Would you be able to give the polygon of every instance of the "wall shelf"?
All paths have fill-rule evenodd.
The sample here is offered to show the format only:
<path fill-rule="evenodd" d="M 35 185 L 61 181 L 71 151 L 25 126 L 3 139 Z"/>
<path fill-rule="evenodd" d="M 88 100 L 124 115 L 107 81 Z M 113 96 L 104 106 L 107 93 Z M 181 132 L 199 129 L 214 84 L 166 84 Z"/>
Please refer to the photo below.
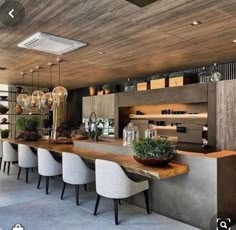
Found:
<path fill-rule="evenodd" d="M 130 114 L 129 118 L 130 117 L 132 119 L 167 119 L 165 118 L 172 119 L 180 118 L 183 119 L 207 119 L 208 115 L 207 113 L 203 113 L 199 114 L 171 114 L 167 115 L 159 114 L 148 114 L 142 115 Z"/>

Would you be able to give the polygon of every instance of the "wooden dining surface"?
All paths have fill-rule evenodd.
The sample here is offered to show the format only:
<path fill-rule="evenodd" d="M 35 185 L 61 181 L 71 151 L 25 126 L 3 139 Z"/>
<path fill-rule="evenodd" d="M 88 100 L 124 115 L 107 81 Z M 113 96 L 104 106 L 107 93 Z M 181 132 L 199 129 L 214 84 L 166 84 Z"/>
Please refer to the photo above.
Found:
<path fill-rule="evenodd" d="M 31 147 L 38 148 L 42 148 L 62 154 L 62 152 L 68 152 L 76 154 L 86 160 L 94 162 L 96 159 L 101 159 L 113 161 L 121 165 L 124 170 L 128 172 L 151 178 L 160 180 L 169 178 L 188 173 L 189 169 L 188 165 L 183 165 L 171 163 L 165 167 L 153 167 L 145 166 L 135 161 L 133 157 L 129 155 L 121 155 L 109 153 L 102 153 L 95 150 L 93 151 L 85 149 L 78 148 L 71 144 L 56 144 L 47 140 L 43 140 L 33 141 L 34 142 L 20 140 L 10 139 L 6 139 L 9 143 L 20 144 L 24 144 Z"/>

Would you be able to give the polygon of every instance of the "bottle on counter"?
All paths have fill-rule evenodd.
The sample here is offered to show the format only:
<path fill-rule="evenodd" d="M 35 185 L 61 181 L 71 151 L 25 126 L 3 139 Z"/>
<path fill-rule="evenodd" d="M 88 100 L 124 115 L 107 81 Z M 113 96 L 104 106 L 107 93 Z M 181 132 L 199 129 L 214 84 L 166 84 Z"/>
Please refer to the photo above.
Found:
<path fill-rule="evenodd" d="M 209 82 L 210 78 L 211 77 L 207 74 L 205 66 L 204 68 L 203 66 L 202 70 L 198 75 L 199 83 L 204 83 Z"/>
<path fill-rule="evenodd" d="M 139 132 L 138 127 L 134 126 L 132 122 L 130 122 L 123 130 L 123 146 L 132 146 L 134 141 L 138 141 L 139 139 Z"/>
<path fill-rule="evenodd" d="M 152 124 L 150 124 L 148 129 L 145 130 L 145 138 L 149 138 L 153 139 L 157 138 L 157 131 Z"/>
<path fill-rule="evenodd" d="M 129 78 L 128 78 L 127 82 L 125 82 L 124 86 L 125 92 L 131 92 L 135 91 L 135 87 L 133 83 L 131 82 Z"/>
<path fill-rule="evenodd" d="M 214 63 L 214 66 L 211 74 L 210 81 L 212 82 L 216 82 L 221 80 L 222 76 L 222 75 L 219 71 L 217 65 L 217 63 Z"/>

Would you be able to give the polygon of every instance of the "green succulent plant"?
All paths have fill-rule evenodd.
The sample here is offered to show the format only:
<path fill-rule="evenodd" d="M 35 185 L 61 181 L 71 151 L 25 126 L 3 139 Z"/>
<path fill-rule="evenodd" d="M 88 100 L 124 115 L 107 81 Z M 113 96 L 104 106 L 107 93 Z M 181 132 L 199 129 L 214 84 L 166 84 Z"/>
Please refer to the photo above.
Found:
<path fill-rule="evenodd" d="M 104 89 L 102 90 L 111 90 L 111 85 L 110 84 L 106 84 L 105 85 L 104 84 L 102 88 Z"/>
<path fill-rule="evenodd" d="M 175 156 L 176 152 L 175 148 L 172 145 L 168 140 L 161 138 L 155 139 L 147 138 L 133 143 L 133 149 L 135 156 L 136 156 L 143 159 L 154 158 L 158 158 L 167 159 Z"/>
<path fill-rule="evenodd" d="M 160 79 L 167 78 L 170 76 L 167 74 L 157 74 L 153 76 L 152 75 L 151 80 L 155 80 Z"/>
<path fill-rule="evenodd" d="M 186 75 L 182 72 L 173 72 L 175 73 L 171 73 L 169 76 L 169 78 L 180 77 L 180 76 L 184 76 Z"/>
<path fill-rule="evenodd" d="M 5 130 L 1 130 L 1 137 L 4 138 L 8 138 L 9 134 L 9 129 L 3 129 Z"/>
<path fill-rule="evenodd" d="M 34 117 L 28 116 L 30 117 L 21 117 L 17 119 L 16 124 L 17 128 L 21 129 L 19 130 L 35 131 L 36 131 L 39 126 L 40 126 L 41 122 L 40 118 L 38 117 Z"/>

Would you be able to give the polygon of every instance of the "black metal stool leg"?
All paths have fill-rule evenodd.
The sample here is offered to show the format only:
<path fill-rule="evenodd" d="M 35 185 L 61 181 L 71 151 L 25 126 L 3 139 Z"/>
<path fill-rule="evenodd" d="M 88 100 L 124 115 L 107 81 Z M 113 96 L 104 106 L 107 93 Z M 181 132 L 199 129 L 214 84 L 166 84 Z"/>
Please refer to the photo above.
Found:
<path fill-rule="evenodd" d="M 119 224 L 118 221 L 118 208 L 119 200 L 115 199 L 114 200 L 114 210 L 115 220 L 115 224 L 118 225 Z"/>
<path fill-rule="evenodd" d="M 7 162 L 5 160 L 4 163 L 3 171 L 5 174 L 6 164 Z"/>
<path fill-rule="evenodd" d="M 76 201 L 76 204 L 78 207 L 79 203 L 79 185 L 75 185 Z"/>
<path fill-rule="evenodd" d="M 94 212 L 95 217 L 97 215 L 97 211 L 99 204 L 100 200 L 100 196 L 98 193 L 97 196 Z"/>
<path fill-rule="evenodd" d="M 38 183 L 37 188 L 38 190 L 40 188 L 41 178 L 43 176 L 39 175 L 38 179 Z"/>
<path fill-rule="evenodd" d="M 49 187 L 49 177 L 47 175 L 46 180 L 46 194 L 50 194 L 48 193 Z"/>
<path fill-rule="evenodd" d="M 7 175 L 9 175 L 10 171 L 10 163 L 12 162 L 8 162 L 8 166 Z"/>
<path fill-rule="evenodd" d="M 84 184 L 84 190 L 87 191 L 87 184 Z"/>
<path fill-rule="evenodd" d="M 148 190 L 145 190 L 144 192 L 146 207 L 147 213 L 150 214 L 149 200 L 149 195 Z"/>
<path fill-rule="evenodd" d="M 63 200 L 65 190 L 66 186 L 66 183 L 64 182 L 62 191 L 61 196 L 61 200 Z"/>
<path fill-rule="evenodd" d="M 26 168 L 26 183 L 28 183 L 29 172 L 29 168 Z"/>
<path fill-rule="evenodd" d="M 0 169 L 1 171 L 2 159 L 2 158 L 0 158 Z"/>
<path fill-rule="evenodd" d="M 21 171 L 21 167 L 19 167 L 18 172 L 17 180 L 21 179 L 20 178 Z"/>

